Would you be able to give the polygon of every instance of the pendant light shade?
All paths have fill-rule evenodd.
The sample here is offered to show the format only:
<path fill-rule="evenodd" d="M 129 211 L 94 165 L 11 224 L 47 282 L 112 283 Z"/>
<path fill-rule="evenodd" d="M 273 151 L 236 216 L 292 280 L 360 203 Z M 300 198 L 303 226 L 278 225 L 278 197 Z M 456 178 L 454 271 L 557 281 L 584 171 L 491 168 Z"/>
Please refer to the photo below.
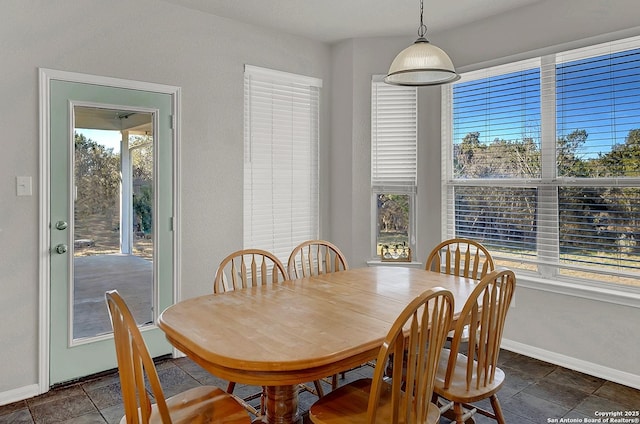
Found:
<path fill-rule="evenodd" d="M 450 58 L 443 50 L 432 44 L 423 36 L 426 34 L 426 27 L 423 22 L 423 2 L 421 0 L 420 7 L 420 26 L 418 32 L 418 39 L 410 46 L 399 53 L 393 61 L 390 67 L 388 74 L 384 79 L 386 83 L 395 85 L 418 86 L 427 86 L 445 84 L 458 80 L 460 77 L 456 72 L 453 64 Z"/>

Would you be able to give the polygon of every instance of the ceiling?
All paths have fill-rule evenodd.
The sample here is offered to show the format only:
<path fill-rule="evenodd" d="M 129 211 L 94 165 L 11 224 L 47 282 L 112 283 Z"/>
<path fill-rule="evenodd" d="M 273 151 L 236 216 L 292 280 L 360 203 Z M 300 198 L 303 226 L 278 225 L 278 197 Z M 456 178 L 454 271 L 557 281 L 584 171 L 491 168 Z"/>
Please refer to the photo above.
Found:
<path fill-rule="evenodd" d="M 150 134 L 152 130 L 152 114 L 145 112 L 138 112 L 127 110 L 101 108 L 86 106 L 74 106 L 74 120 L 75 128 L 84 129 L 116 130 L 118 131 L 127 130 L 131 134 Z"/>
<path fill-rule="evenodd" d="M 259 26 L 271 28 L 316 40 L 330 43 L 349 38 L 384 36 L 416 36 L 419 23 L 419 0 L 164 0 L 170 3 Z M 424 0 L 424 21 L 428 28 L 427 34 L 459 26 L 534 3 L 543 0 Z"/>

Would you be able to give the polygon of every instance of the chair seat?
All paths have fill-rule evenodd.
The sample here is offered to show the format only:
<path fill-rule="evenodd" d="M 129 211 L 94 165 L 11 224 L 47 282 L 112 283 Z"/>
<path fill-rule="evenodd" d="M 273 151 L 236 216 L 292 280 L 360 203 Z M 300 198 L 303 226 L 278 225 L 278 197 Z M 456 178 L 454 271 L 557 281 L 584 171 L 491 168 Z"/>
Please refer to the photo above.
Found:
<path fill-rule="evenodd" d="M 366 423 L 369 397 L 372 382 L 370 378 L 361 379 L 340 387 L 326 395 L 313 404 L 309 411 L 309 416 L 315 424 L 333 424 Z M 385 423 L 391 423 L 391 384 L 384 383 L 380 398 L 380 406 L 376 415 L 376 422 Z M 429 403 L 428 416 L 426 424 L 433 424 L 438 423 L 440 416 L 439 409 L 433 403 Z M 397 423 L 404 423 L 404 416 Z"/>
<path fill-rule="evenodd" d="M 199 386 L 166 399 L 167 404 L 173 424 L 185 423 L 238 424 L 246 424 L 250 422 L 249 418 L 244 408 L 231 396 L 220 388 L 213 386 Z M 153 404 L 149 423 L 163 423 L 157 408 L 157 404 Z M 120 422 L 122 424 L 127 424 L 127 419 L 125 415 Z"/>
<path fill-rule="evenodd" d="M 444 378 L 445 377 L 450 354 L 450 349 L 443 349 L 439 360 L 437 372 L 434 385 L 434 392 L 439 395 L 451 401 L 458 402 L 475 402 L 486 398 L 498 392 L 505 380 L 505 374 L 501 369 L 496 367 L 494 381 L 479 389 L 475 389 L 475 382 L 477 378 L 476 371 L 478 362 L 474 361 L 474 371 L 472 377 L 471 387 L 467 391 L 466 376 L 468 358 L 465 354 L 458 353 L 454 372 L 448 389 L 444 389 Z"/>

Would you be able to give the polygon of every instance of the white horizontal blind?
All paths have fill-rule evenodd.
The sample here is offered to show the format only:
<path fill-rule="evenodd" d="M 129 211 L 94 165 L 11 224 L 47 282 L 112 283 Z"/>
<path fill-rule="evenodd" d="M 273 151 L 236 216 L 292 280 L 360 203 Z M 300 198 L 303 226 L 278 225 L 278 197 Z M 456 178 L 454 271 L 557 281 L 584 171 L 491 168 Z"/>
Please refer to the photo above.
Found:
<path fill-rule="evenodd" d="M 640 73 L 640 37 L 534 59 L 537 66 L 515 70 L 521 63 L 474 72 L 448 88 L 450 95 L 443 96 L 443 116 L 448 120 L 443 127 L 451 130 L 443 132 L 443 157 L 450 157 L 444 181 L 443 194 L 448 222 L 445 237 L 460 236 L 477 239 L 487 245 L 499 257 L 510 261 L 509 265 L 537 271 L 544 275 L 562 274 L 568 277 L 604 280 L 596 274 L 608 274 L 606 280 L 626 284 L 636 284 L 640 269 Z"/>
<path fill-rule="evenodd" d="M 591 268 L 617 271 L 623 273 L 640 269 L 640 37 L 619 41 L 557 54 L 556 76 L 557 146 L 558 176 L 565 180 L 565 186 L 559 188 L 559 230 L 560 259 L 563 264 L 579 263 Z M 573 179 L 583 180 L 581 184 L 571 184 Z"/>
<path fill-rule="evenodd" d="M 640 177 L 640 163 L 631 155 L 639 151 L 632 148 L 640 143 L 640 57 L 640 39 L 636 37 L 632 46 L 629 40 L 597 46 L 592 49 L 582 49 L 557 55 L 556 80 L 557 120 L 559 168 L 558 177 Z M 596 169 L 573 166 L 578 158 L 582 158 Z M 606 156 L 606 160 L 595 161 L 598 155 Z M 630 50 L 619 50 L 622 46 Z"/>
<path fill-rule="evenodd" d="M 538 201 L 536 188 L 487 186 L 454 186 L 455 236 L 479 241 L 491 250 L 513 253 L 517 252 L 518 257 L 531 259 L 536 257 L 536 217 Z"/>
<path fill-rule="evenodd" d="M 563 264 L 579 264 L 603 270 L 615 270 L 621 274 L 640 269 L 640 191 L 639 187 L 621 187 L 591 186 L 589 187 L 560 187 L 559 192 L 560 226 L 560 259 Z"/>
<path fill-rule="evenodd" d="M 273 253 L 285 262 L 291 250 L 302 241 L 317 238 L 319 224 L 318 189 L 319 100 L 321 80 L 308 77 L 250 66 L 245 66 L 245 73 L 244 202 L 244 247 L 265 249 Z"/>
<path fill-rule="evenodd" d="M 448 165 L 451 187 L 444 191 L 447 196 L 448 212 L 456 214 L 448 221 L 447 237 L 462 237 L 478 240 L 494 252 L 503 252 L 521 259 L 536 258 L 538 193 L 535 187 L 522 186 L 525 179 L 540 178 L 541 170 L 539 155 L 541 143 L 540 129 L 541 121 L 540 96 L 540 60 L 528 60 L 508 65 L 486 69 L 462 75 L 461 81 L 452 87 L 451 124 L 451 139 L 443 150 L 452 149 Z"/>
<path fill-rule="evenodd" d="M 417 88 L 411 87 L 393 86 L 380 81 L 373 80 L 372 85 L 372 103 L 371 180 L 374 187 L 392 186 L 397 187 L 415 187 L 417 183 Z"/>
<path fill-rule="evenodd" d="M 491 68 L 464 75 L 459 83 L 453 87 L 453 169 L 455 178 L 540 178 L 540 164 L 536 160 L 536 156 L 540 149 L 540 61 L 527 60 L 506 66 Z"/>

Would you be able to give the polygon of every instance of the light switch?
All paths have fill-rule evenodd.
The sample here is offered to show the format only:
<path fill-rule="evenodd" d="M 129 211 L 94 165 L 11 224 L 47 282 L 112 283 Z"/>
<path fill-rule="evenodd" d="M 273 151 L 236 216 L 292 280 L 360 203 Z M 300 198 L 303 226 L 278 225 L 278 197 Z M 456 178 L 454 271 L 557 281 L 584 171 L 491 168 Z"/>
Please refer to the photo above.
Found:
<path fill-rule="evenodd" d="M 29 176 L 17 176 L 16 179 L 16 186 L 17 196 L 32 196 L 32 178 Z"/>

